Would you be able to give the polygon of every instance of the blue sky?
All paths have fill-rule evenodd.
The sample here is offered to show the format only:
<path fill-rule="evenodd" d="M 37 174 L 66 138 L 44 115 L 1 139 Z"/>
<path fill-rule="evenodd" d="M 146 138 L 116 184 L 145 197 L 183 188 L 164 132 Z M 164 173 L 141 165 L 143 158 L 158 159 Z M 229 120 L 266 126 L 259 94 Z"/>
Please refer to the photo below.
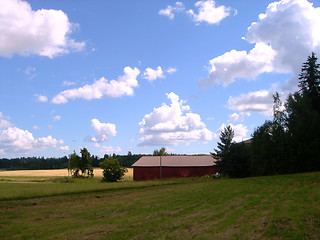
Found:
<path fill-rule="evenodd" d="M 319 1 L 295 0 L 270 1 L 264 0 L 226 1 L 131 1 L 127 0 L 105 1 L 1 0 L 0 5 L 0 68 L 1 72 L 0 105 L 0 157 L 39 156 L 64 156 L 85 147 L 93 154 L 101 156 L 106 154 L 149 153 L 164 145 L 168 152 L 186 154 L 208 153 L 214 149 L 224 126 L 231 124 L 235 132 L 235 142 L 249 138 L 255 128 L 272 116 L 272 95 L 277 90 L 283 99 L 291 92 L 297 90 L 298 75 L 302 64 L 313 51 L 320 56 L 320 5 Z"/>

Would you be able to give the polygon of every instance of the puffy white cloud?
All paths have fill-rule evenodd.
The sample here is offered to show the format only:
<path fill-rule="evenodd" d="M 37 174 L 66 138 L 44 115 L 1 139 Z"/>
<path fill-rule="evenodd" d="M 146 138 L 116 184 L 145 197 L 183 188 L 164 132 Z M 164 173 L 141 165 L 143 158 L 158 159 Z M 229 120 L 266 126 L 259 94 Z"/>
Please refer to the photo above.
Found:
<path fill-rule="evenodd" d="M 48 98 L 46 96 L 38 94 L 33 95 L 36 97 L 36 101 L 39 102 L 47 102 L 48 100 Z"/>
<path fill-rule="evenodd" d="M 235 78 L 247 78 L 252 79 L 261 73 L 266 72 L 271 72 L 273 69 L 273 63 L 276 53 L 270 46 L 264 43 L 257 43 L 255 47 L 248 53 L 245 51 L 239 51 L 233 50 L 211 60 L 210 61 L 211 69 L 208 78 L 201 79 L 199 83 L 199 87 L 204 88 L 216 84 L 221 84 L 226 86 L 235 81 Z"/>
<path fill-rule="evenodd" d="M 66 152 L 70 151 L 70 147 L 68 146 L 62 146 L 58 148 L 60 149 L 58 150 L 64 151 L 62 152 Z"/>
<path fill-rule="evenodd" d="M 104 96 L 116 98 L 126 95 L 131 97 L 134 93 L 134 88 L 138 86 L 138 82 L 136 78 L 140 73 L 139 69 L 136 68 L 132 69 L 131 67 L 124 67 L 124 75 L 118 77 L 118 79 L 109 81 L 103 77 L 91 84 L 87 84 L 83 87 L 66 90 L 61 92 L 52 99 L 52 103 L 59 104 L 65 103 L 72 98 L 72 100 L 81 98 L 86 100 L 99 99 Z"/>
<path fill-rule="evenodd" d="M 169 4 L 166 9 L 161 9 L 159 12 L 160 16 L 161 15 L 167 16 L 169 19 L 173 19 L 174 17 L 174 13 L 177 12 L 181 12 L 185 10 L 185 8 L 182 2 L 176 2 L 175 6 L 171 6 Z"/>
<path fill-rule="evenodd" d="M 61 116 L 57 115 L 53 117 L 53 120 L 56 121 L 61 120 Z"/>
<path fill-rule="evenodd" d="M 3 116 L 2 112 L 0 112 L 0 129 L 3 128 L 7 128 L 12 126 L 14 125 L 7 120 L 8 118 Z"/>
<path fill-rule="evenodd" d="M 0 130 L 0 152 L 4 155 L 9 155 L 13 153 L 17 153 L 20 154 L 38 151 L 48 148 L 53 148 L 60 144 L 63 144 L 63 140 L 58 140 L 49 135 L 49 136 L 36 139 L 33 136 L 29 131 L 20 129 L 16 127 L 8 127 L 8 128 Z"/>
<path fill-rule="evenodd" d="M 265 115 L 269 117 L 272 116 L 273 112 L 273 95 L 275 92 L 274 88 L 269 90 L 262 90 L 254 92 L 250 92 L 246 94 L 242 94 L 238 97 L 229 97 L 228 102 L 228 108 L 239 111 L 240 113 L 245 114 L 243 113 L 249 114 L 252 112 L 257 112 Z"/>
<path fill-rule="evenodd" d="M 229 124 L 234 131 L 234 136 L 233 141 L 238 142 L 239 142 L 243 141 L 246 136 L 248 131 L 246 126 L 242 124 L 234 125 L 232 123 L 230 124 Z M 219 138 L 221 133 L 227 125 L 223 124 L 219 128 L 214 135 L 215 138 Z"/>
<path fill-rule="evenodd" d="M 10 57 L 14 54 L 26 55 L 35 54 L 52 58 L 59 55 L 68 53 L 70 50 L 75 51 L 81 50 L 85 46 L 85 42 L 76 42 L 68 36 L 76 26 L 70 22 L 67 16 L 63 11 L 50 9 L 51 10 L 44 9 L 33 11 L 29 3 L 22 0 L 0 0 L 0 30 L 1 34 L 0 39 L 0 56 Z"/>
<path fill-rule="evenodd" d="M 202 22 L 206 22 L 210 24 L 217 24 L 222 20 L 228 16 L 230 15 L 231 9 L 231 8 L 221 5 L 223 6 L 216 6 L 216 1 L 212 0 L 202 0 L 195 3 L 196 11 L 196 13 L 193 9 L 187 10 L 186 11 L 185 7 L 182 2 L 176 2 L 175 6 L 172 6 L 168 5 L 166 9 L 161 9 L 158 14 L 166 16 L 170 19 L 172 19 L 176 16 L 173 14 L 182 12 L 187 14 L 191 16 L 193 20 L 194 21 L 198 23 Z"/>
<path fill-rule="evenodd" d="M 198 9 L 198 13 L 196 13 L 192 10 L 187 11 L 188 14 L 192 16 L 194 21 L 197 22 L 206 22 L 210 24 L 216 24 L 218 23 L 225 18 L 230 15 L 231 9 L 231 8 L 221 5 L 223 6 L 216 6 L 216 2 L 213 0 L 209 0 L 205 1 L 199 1 L 195 3 L 195 5 Z"/>
<path fill-rule="evenodd" d="M 170 106 L 163 103 L 161 107 L 155 109 L 150 114 L 146 114 L 143 119 L 139 124 L 140 128 L 140 133 L 144 136 L 139 140 L 141 141 L 140 145 L 148 145 L 152 146 L 161 145 L 174 145 L 180 142 L 188 143 L 192 141 L 203 140 L 212 140 L 212 132 L 207 129 L 205 124 L 201 120 L 200 115 L 190 112 L 190 108 L 188 105 L 184 105 L 185 101 L 179 100 L 179 96 L 172 92 L 166 95 L 171 102 Z"/>
<path fill-rule="evenodd" d="M 284 89 L 291 90 L 297 86 L 298 76 L 302 64 L 313 51 L 319 54 L 320 50 L 320 34 L 318 29 L 320 29 L 320 7 L 316 8 L 306 0 L 282 0 L 282 1 L 270 3 L 264 14 L 260 14 L 257 22 L 253 22 L 249 28 L 245 40 L 256 45 L 250 52 L 233 50 L 222 55 L 214 58 L 210 62 L 211 67 L 208 78 L 199 80 L 199 87 L 207 87 L 216 84 L 220 84 L 227 85 L 231 83 L 237 78 L 244 78 L 251 79 L 262 73 L 268 72 L 285 73 L 293 73 L 293 77 L 289 79 Z"/>
<path fill-rule="evenodd" d="M 98 142 L 102 142 L 107 140 L 112 136 L 116 136 L 117 132 L 116 129 L 116 125 L 111 123 L 102 123 L 97 119 L 92 119 L 91 121 L 91 125 L 94 129 L 96 133 L 96 136 L 94 137 L 87 137 L 86 139 L 87 141 Z"/>
<path fill-rule="evenodd" d="M 158 65 L 157 69 L 146 68 L 146 69 L 143 74 L 144 78 L 150 81 L 151 82 L 159 78 L 165 78 L 165 75 L 163 75 L 163 72 L 161 67 L 159 66 Z"/>

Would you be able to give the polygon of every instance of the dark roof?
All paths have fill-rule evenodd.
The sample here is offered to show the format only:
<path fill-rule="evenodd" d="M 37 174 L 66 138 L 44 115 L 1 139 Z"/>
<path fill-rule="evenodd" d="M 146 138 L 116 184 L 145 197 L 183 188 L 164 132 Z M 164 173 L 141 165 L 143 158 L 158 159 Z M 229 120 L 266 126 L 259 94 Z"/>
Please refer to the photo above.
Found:
<path fill-rule="evenodd" d="M 206 155 L 208 156 L 161 156 L 161 166 L 182 167 L 187 167 L 192 166 L 196 167 L 207 166 L 211 166 L 215 165 L 215 159 L 211 156 Z M 131 166 L 135 167 L 159 167 L 160 165 L 160 156 L 143 156 L 136 162 Z"/>
<path fill-rule="evenodd" d="M 242 141 L 242 143 L 249 144 L 252 142 L 252 139 L 249 139 Z"/>

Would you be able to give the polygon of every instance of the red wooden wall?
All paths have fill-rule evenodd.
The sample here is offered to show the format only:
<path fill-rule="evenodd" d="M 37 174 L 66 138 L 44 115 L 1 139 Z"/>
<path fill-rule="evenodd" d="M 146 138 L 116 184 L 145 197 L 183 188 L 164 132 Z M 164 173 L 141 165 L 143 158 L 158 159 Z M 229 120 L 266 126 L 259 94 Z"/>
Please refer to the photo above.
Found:
<path fill-rule="evenodd" d="M 162 167 L 161 172 L 162 170 L 162 178 L 187 177 L 199 177 L 210 174 L 215 174 L 218 170 L 219 169 L 215 166 L 209 166 L 207 167 Z M 160 167 L 134 167 L 133 172 L 133 179 L 136 181 L 142 180 L 146 180 L 159 179 L 160 177 Z"/>

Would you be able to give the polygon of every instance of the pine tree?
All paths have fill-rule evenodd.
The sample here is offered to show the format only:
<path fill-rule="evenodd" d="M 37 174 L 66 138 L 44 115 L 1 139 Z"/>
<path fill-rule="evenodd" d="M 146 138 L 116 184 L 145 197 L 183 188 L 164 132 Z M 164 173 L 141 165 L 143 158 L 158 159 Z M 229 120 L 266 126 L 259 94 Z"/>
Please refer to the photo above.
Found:
<path fill-rule="evenodd" d="M 302 70 L 299 76 L 299 80 L 300 94 L 304 97 L 306 97 L 310 99 L 312 103 L 313 108 L 320 112 L 320 74 L 319 67 L 320 69 L 320 64 L 317 63 L 317 58 L 314 52 L 313 52 L 311 56 L 308 57 L 307 61 L 303 64 L 302 69 Z"/>

